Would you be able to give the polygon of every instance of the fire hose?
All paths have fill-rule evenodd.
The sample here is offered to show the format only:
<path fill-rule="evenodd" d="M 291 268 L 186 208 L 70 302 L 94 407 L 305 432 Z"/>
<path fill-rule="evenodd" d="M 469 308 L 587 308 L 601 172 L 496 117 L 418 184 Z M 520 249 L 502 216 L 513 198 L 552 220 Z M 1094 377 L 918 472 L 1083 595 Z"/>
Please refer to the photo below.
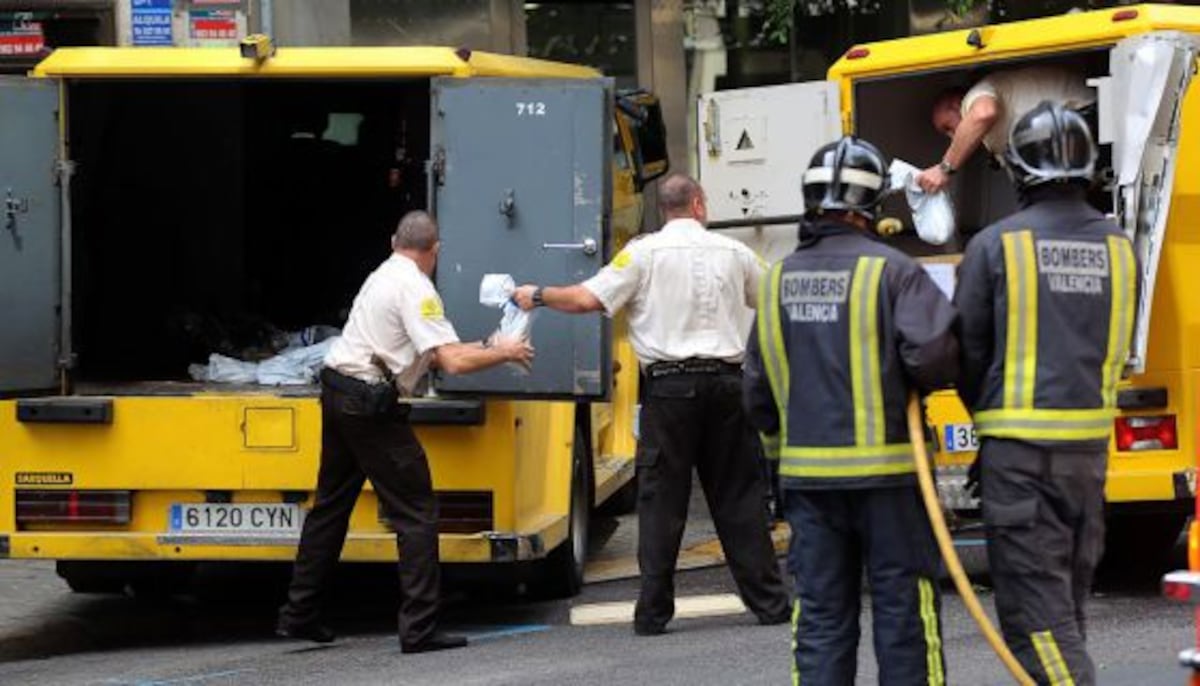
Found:
<path fill-rule="evenodd" d="M 915 466 L 925 507 L 941 553 L 947 569 L 964 604 L 993 650 L 1015 680 L 1023 686 L 1034 686 L 1035 683 L 1010 650 L 983 609 L 963 568 L 944 518 L 932 475 L 931 462 L 926 448 L 923 415 L 920 402 L 914 393 L 909 399 L 907 416 L 909 436 L 913 446 Z"/>

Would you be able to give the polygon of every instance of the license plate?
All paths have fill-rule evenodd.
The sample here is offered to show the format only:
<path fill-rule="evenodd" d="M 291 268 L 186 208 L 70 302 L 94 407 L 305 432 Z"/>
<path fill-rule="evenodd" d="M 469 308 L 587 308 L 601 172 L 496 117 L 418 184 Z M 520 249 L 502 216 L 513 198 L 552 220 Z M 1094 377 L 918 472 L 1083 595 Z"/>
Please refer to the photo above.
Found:
<path fill-rule="evenodd" d="M 170 531 L 181 532 L 292 534 L 299 533 L 303 520 L 303 512 L 298 504 L 276 503 L 253 504 L 249 503 L 228 504 L 224 503 L 177 503 L 170 506 Z"/>
<path fill-rule="evenodd" d="M 978 439 L 973 423 L 963 423 L 961 424 L 945 424 L 943 434 L 946 453 L 970 452 L 979 450 Z"/>

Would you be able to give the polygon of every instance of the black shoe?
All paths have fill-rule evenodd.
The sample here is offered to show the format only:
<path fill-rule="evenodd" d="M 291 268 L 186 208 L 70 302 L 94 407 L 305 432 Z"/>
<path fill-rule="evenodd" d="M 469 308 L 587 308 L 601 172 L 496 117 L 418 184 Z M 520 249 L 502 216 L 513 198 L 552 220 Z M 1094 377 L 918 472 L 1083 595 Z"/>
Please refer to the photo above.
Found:
<path fill-rule="evenodd" d="M 401 642 L 401 652 L 406 654 L 413 653 L 431 652 L 466 647 L 468 644 L 468 639 L 463 636 L 452 635 L 440 633 L 435 633 L 426 639 L 416 644 L 407 645 Z"/>
<path fill-rule="evenodd" d="M 336 637 L 332 630 L 321 624 L 314 622 L 308 624 L 294 625 L 279 623 L 276 627 L 275 632 L 276 636 L 289 639 L 306 640 L 318 643 L 329 643 L 334 641 Z"/>
<path fill-rule="evenodd" d="M 667 633 L 666 625 L 646 624 L 635 622 L 634 625 L 634 633 L 639 636 L 655 636 Z"/>

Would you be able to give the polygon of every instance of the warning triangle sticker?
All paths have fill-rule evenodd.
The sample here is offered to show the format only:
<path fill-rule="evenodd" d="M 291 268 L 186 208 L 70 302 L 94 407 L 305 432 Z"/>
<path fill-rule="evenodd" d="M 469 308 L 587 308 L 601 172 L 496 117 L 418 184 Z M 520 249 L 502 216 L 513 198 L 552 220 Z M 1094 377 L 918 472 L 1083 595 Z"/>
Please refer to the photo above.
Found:
<path fill-rule="evenodd" d="M 749 135 L 748 130 L 743 130 L 736 146 L 736 150 L 751 150 L 755 147 Z"/>

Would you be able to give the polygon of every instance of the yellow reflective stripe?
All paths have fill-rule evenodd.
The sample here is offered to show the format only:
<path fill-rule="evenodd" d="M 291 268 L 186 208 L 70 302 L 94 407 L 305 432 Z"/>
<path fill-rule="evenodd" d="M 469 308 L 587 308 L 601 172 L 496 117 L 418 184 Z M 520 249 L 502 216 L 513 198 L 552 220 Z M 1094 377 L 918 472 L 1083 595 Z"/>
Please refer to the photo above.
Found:
<path fill-rule="evenodd" d="M 1002 408 L 977 412 L 974 417 L 974 423 L 977 433 L 981 436 L 1054 440 L 1106 440 L 1112 429 L 1112 421 L 1115 416 L 1115 408 L 1079 409 L 1006 409 Z"/>
<path fill-rule="evenodd" d="M 888 444 L 876 446 L 790 446 L 784 445 L 781 449 L 781 456 L 785 458 L 830 459 L 874 458 L 892 456 L 911 457 L 912 451 L 911 445 L 907 443 L 900 444 Z"/>
<path fill-rule="evenodd" d="M 850 334 L 849 347 L 851 363 L 851 377 L 855 422 L 855 444 L 859 446 L 871 446 L 883 444 L 885 440 L 882 388 L 879 371 L 878 302 L 879 285 L 885 260 L 877 257 L 860 257 L 856 265 L 850 296 Z"/>
<path fill-rule="evenodd" d="M 790 371 L 781 329 L 779 290 L 782 273 L 782 262 L 775 264 L 769 272 L 764 275 L 762 284 L 759 290 L 757 329 L 760 350 L 779 415 L 780 427 L 779 440 L 782 445 L 787 445 L 787 408 L 790 379 Z"/>
<path fill-rule="evenodd" d="M 794 602 L 791 627 L 792 625 L 792 653 L 791 668 L 792 682 L 793 686 L 799 686 L 800 682 L 800 675 L 795 656 L 798 645 L 797 639 L 799 628 L 799 622 L 801 610 L 800 599 L 797 597 Z"/>
<path fill-rule="evenodd" d="M 1109 332 L 1106 358 L 1104 362 L 1101 393 L 1106 407 L 1116 407 L 1116 387 L 1128 355 L 1136 286 L 1134 261 L 1130 244 L 1123 236 L 1109 236 L 1107 241 L 1109 250 L 1111 282 Z"/>
<path fill-rule="evenodd" d="M 779 471 L 781 476 L 801 478 L 846 478 L 888 476 L 910 474 L 915 471 L 910 457 L 907 461 L 902 460 L 878 465 L 849 466 L 845 465 L 828 465 L 812 462 L 797 463 L 783 459 Z"/>
<path fill-rule="evenodd" d="M 920 613 L 923 625 L 927 652 L 927 665 L 928 685 L 933 686 L 943 686 L 945 682 L 945 676 L 942 658 L 942 648 L 938 617 L 933 587 L 928 579 L 919 578 Z"/>
<path fill-rule="evenodd" d="M 1074 686 L 1074 682 L 1051 632 L 1045 631 L 1031 634 L 1031 639 L 1043 668 L 1052 686 Z"/>
<path fill-rule="evenodd" d="M 776 461 L 780 459 L 781 442 L 779 434 L 769 435 L 760 433 L 759 436 L 766 459 Z"/>
<path fill-rule="evenodd" d="M 1031 407 L 1033 403 L 1036 375 L 1037 347 L 1038 284 L 1032 232 L 1026 230 L 1004 234 L 1002 240 L 1004 250 L 1007 292 L 1007 325 L 1004 376 L 1004 407 Z"/>

